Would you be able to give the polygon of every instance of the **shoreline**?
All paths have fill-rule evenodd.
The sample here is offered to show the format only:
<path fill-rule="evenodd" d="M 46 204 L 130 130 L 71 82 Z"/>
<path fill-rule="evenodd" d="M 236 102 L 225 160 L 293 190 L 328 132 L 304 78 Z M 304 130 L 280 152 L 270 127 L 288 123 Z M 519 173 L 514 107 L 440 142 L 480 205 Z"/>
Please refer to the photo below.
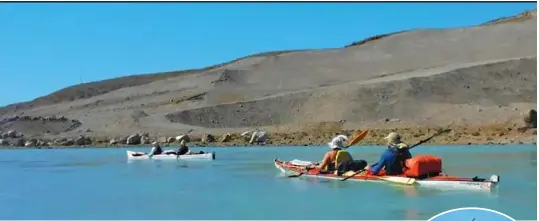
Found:
<path fill-rule="evenodd" d="M 321 128 L 311 128 L 313 129 L 291 132 L 277 132 L 273 133 L 267 132 L 266 144 L 261 145 L 248 143 L 250 136 L 243 136 L 239 133 L 229 133 L 210 135 L 188 134 L 188 146 L 193 148 L 206 147 L 218 147 L 222 148 L 239 147 L 272 147 L 293 146 L 297 147 L 326 146 L 330 139 L 337 134 L 347 134 L 351 140 L 358 130 L 347 130 L 337 129 L 325 130 Z M 423 145 L 535 145 L 537 141 L 537 132 L 536 128 L 525 128 L 514 125 L 487 125 L 475 127 L 470 126 L 466 127 L 449 127 L 447 128 L 453 130 L 447 134 L 438 136 L 427 142 Z M 146 141 L 133 144 L 127 144 L 120 138 L 116 144 L 111 144 L 115 138 L 100 138 L 102 139 L 80 136 L 71 140 L 73 142 L 65 142 L 66 138 L 62 139 L 65 145 L 58 144 L 58 140 L 52 141 L 44 141 L 37 138 L 24 140 L 33 140 L 43 145 L 2 145 L 0 149 L 53 149 L 76 148 L 128 148 L 151 147 L 151 142 L 156 141 L 160 141 L 163 148 L 179 146 L 179 141 L 173 138 L 159 137 L 151 137 L 147 134 L 140 137 L 146 136 Z M 402 137 L 404 142 L 411 145 L 416 143 L 430 136 L 441 128 L 423 127 L 407 127 L 405 128 L 385 128 L 369 129 L 365 128 L 361 130 L 369 130 L 369 134 L 360 142 L 353 146 L 369 145 L 367 146 L 385 146 L 384 137 L 390 132 L 398 132 Z M 224 139 L 225 134 L 228 138 Z"/>
<path fill-rule="evenodd" d="M 4 146 L 0 146 L 0 151 L 5 150 L 25 150 L 48 149 L 124 149 L 128 150 L 130 148 L 136 149 L 137 148 L 151 148 L 151 145 L 130 145 L 112 146 L 92 145 L 90 146 L 55 146 L 33 147 L 22 147 Z M 323 145 L 232 145 L 228 146 L 220 145 L 209 145 L 203 146 L 194 145 L 188 147 L 197 149 L 200 148 L 243 148 L 313 148 L 326 147 Z M 520 143 L 515 143 L 493 144 L 423 144 L 420 146 L 426 146 L 430 147 L 439 146 L 447 146 L 444 148 L 449 148 L 471 146 L 521 146 L 536 145 L 536 143 L 534 142 L 529 143 L 524 142 Z M 385 145 L 377 144 L 367 144 L 359 145 L 354 145 L 349 148 L 361 146 L 366 147 L 385 147 Z M 166 146 L 162 145 L 163 148 L 178 147 L 180 145 L 168 145 Z"/>

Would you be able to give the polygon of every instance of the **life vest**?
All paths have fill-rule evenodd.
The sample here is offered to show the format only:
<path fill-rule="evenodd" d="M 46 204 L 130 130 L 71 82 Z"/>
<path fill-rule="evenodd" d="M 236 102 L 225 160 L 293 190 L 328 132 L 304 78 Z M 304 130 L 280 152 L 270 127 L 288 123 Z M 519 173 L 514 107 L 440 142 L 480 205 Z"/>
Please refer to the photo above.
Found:
<path fill-rule="evenodd" d="M 413 157 L 412 156 L 408 149 L 397 149 L 399 148 L 395 149 L 396 153 L 396 160 L 402 170 L 406 170 L 407 166 L 406 165 L 406 160 L 407 160 Z M 401 145 L 405 145 L 403 146 L 407 147 L 409 146 L 403 143 L 398 144 Z"/>
<path fill-rule="evenodd" d="M 336 169 L 340 167 L 338 166 L 344 163 L 348 164 L 349 163 L 353 161 L 353 159 L 350 153 L 345 150 L 338 150 L 336 154 L 334 168 Z"/>
<path fill-rule="evenodd" d="M 393 147 L 389 147 L 382 155 L 384 159 L 384 164 L 377 165 L 378 170 L 384 169 L 385 170 L 387 175 L 399 175 L 403 174 L 404 160 L 406 159 L 404 155 L 405 155 L 403 151 Z"/>
<path fill-rule="evenodd" d="M 177 155 L 183 155 L 187 153 L 188 151 L 189 153 L 189 148 L 186 146 L 181 146 L 178 150 Z"/>
<path fill-rule="evenodd" d="M 155 148 L 154 155 L 158 155 L 163 153 L 163 151 L 161 147 L 159 146 L 158 146 Z"/>
<path fill-rule="evenodd" d="M 404 174 L 408 177 L 422 177 L 435 176 L 442 172 L 442 162 L 441 158 L 435 156 L 429 155 L 418 155 L 405 161 L 406 168 L 405 166 Z"/>

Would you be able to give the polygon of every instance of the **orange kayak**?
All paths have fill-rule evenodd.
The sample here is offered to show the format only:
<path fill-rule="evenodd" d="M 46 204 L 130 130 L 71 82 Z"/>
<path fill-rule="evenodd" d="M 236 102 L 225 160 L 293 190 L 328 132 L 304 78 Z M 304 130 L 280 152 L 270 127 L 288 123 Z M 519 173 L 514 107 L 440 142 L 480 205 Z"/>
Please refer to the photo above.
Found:
<path fill-rule="evenodd" d="M 437 188 L 461 189 L 474 190 L 491 190 L 496 187 L 499 182 L 500 177 L 497 175 L 493 175 L 488 179 L 484 179 L 476 177 L 472 178 L 468 178 L 444 175 L 440 175 L 422 179 L 416 179 L 413 185 Z M 313 177 L 325 179 L 341 180 L 347 177 L 345 176 L 340 176 L 332 174 L 321 174 L 316 170 L 305 171 L 305 167 L 309 161 L 294 160 L 289 162 L 281 161 L 275 158 L 274 163 L 277 169 L 284 173 L 290 173 L 292 174 L 305 173 L 301 176 L 308 177 Z M 370 175 L 363 173 L 361 173 L 348 179 L 347 181 L 364 181 L 385 182 L 382 176 Z M 400 177 L 405 178 L 404 174 L 403 176 L 383 176 L 386 177 Z"/>

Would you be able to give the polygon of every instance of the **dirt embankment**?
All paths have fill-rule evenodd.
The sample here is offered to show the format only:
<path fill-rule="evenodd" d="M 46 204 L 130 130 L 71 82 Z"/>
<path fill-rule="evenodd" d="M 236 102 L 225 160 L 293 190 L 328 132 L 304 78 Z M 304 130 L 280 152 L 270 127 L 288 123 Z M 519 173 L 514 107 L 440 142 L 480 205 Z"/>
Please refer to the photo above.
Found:
<path fill-rule="evenodd" d="M 148 139 L 153 140 L 179 136 L 192 128 L 201 138 L 205 134 L 218 135 L 229 132 L 235 137 L 240 137 L 237 133 L 258 128 L 268 131 L 273 144 L 324 144 L 334 133 L 365 129 L 372 129 L 367 142 L 378 142 L 381 135 L 395 129 L 411 139 L 421 138 L 430 129 L 450 127 L 460 131 L 435 141 L 443 143 L 496 143 L 528 141 L 536 140 L 534 133 L 521 127 L 533 128 L 534 123 L 524 123 L 524 117 L 532 118 L 528 111 L 536 108 L 537 21 L 535 10 L 512 17 L 499 19 L 482 25 L 464 28 L 441 30 L 412 30 L 377 36 L 350 45 L 344 48 L 271 52 L 254 55 L 202 69 L 124 77 L 72 86 L 28 102 L 10 105 L 0 109 L 0 117 L 27 116 L 32 120 L 0 121 L 1 132 L 17 131 L 25 135 L 23 139 L 64 140 L 63 144 L 89 143 L 80 136 L 91 137 L 94 143 L 107 143 L 112 139 L 126 141 L 128 135 L 149 133 Z M 33 117 L 64 116 L 67 121 L 43 121 Z M 339 124 L 340 128 L 327 132 L 321 124 Z M 229 144 L 241 144 L 244 138 L 230 139 Z M 306 125 L 317 125 L 318 129 L 306 129 Z"/>
<path fill-rule="evenodd" d="M 473 65 L 452 70 L 448 67 L 412 72 L 399 73 L 365 81 L 353 82 L 341 85 L 322 87 L 304 92 L 290 93 L 247 101 L 184 110 L 167 114 L 165 117 L 172 122 L 211 128 L 259 127 L 294 123 L 322 121 L 375 122 L 385 118 L 399 118 L 401 122 L 413 123 L 427 118 L 431 124 L 440 125 L 452 123 L 446 116 L 453 117 L 448 111 L 457 111 L 464 106 L 476 106 L 472 113 L 463 112 L 459 120 L 476 123 L 504 123 L 520 113 L 510 106 L 515 102 L 533 104 L 536 100 L 536 57 Z M 501 114 L 509 111 L 514 113 L 505 117 Z M 487 117 L 498 114 L 503 116 L 496 116 L 492 119 Z M 478 113 L 484 113 L 488 116 L 483 117 Z"/>

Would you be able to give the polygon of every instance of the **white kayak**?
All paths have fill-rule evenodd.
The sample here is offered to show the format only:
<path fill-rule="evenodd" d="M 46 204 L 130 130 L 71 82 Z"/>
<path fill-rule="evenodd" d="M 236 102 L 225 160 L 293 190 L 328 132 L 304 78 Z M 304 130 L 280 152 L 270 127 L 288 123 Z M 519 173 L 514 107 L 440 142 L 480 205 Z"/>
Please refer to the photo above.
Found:
<path fill-rule="evenodd" d="M 173 150 L 168 150 L 163 152 L 163 154 L 155 155 L 154 154 L 151 158 L 147 153 L 142 152 L 138 152 L 132 151 L 127 150 L 127 158 L 130 159 L 147 159 L 168 160 L 174 160 L 179 159 L 183 160 L 192 159 L 205 159 L 214 160 L 215 158 L 215 152 L 209 153 L 201 153 L 203 154 L 196 153 L 177 156 L 176 154 L 172 154 Z M 166 154 L 166 153 L 170 153 L 171 154 Z"/>

